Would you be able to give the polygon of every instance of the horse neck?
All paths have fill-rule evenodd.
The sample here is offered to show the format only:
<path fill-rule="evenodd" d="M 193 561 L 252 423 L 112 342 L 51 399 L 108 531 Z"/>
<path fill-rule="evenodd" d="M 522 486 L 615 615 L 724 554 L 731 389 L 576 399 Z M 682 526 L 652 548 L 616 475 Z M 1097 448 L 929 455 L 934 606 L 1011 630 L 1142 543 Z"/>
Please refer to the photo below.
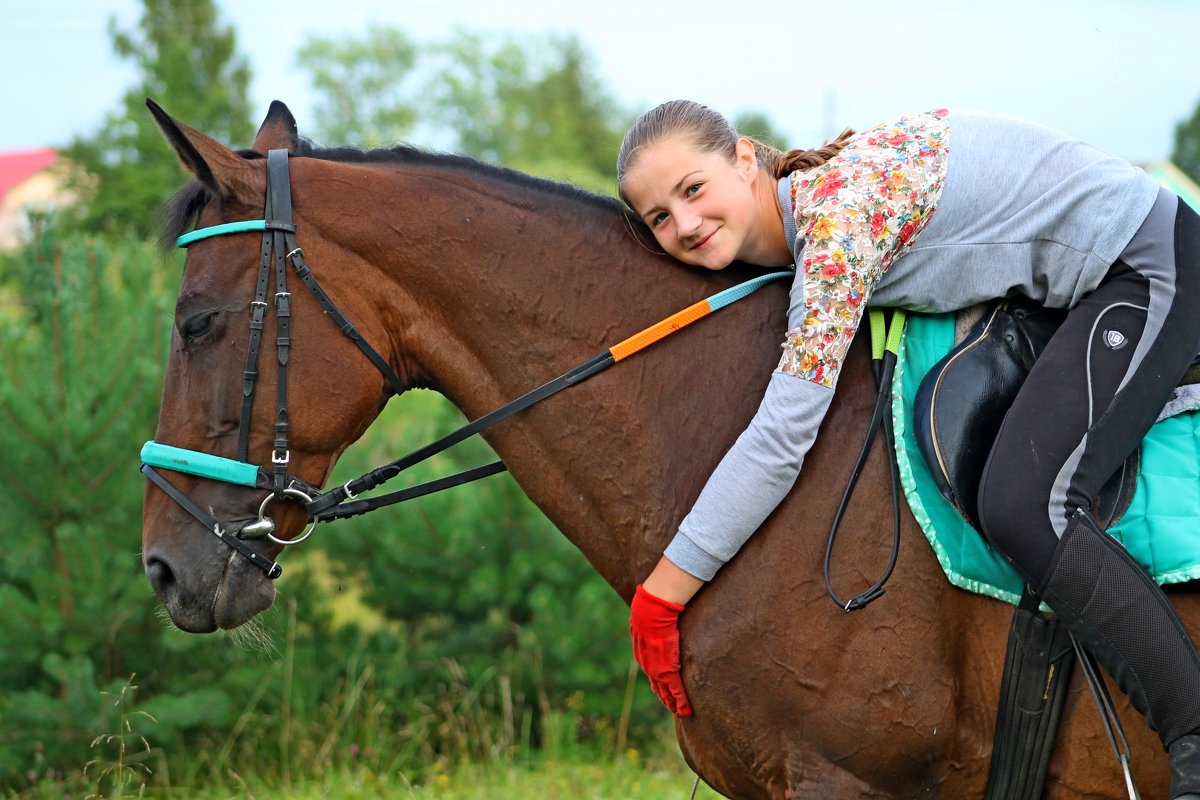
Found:
<path fill-rule="evenodd" d="M 379 309 L 399 351 L 410 354 L 427 382 L 473 419 L 541 384 L 630 335 L 730 283 L 729 278 L 700 273 L 650 253 L 631 237 L 615 208 L 540 189 L 451 175 L 406 175 L 392 181 L 392 195 L 377 204 L 384 210 L 357 240 L 374 243 L 364 259 L 384 264 L 390 301 Z M 753 362 L 745 353 L 756 337 L 714 339 L 709 334 L 685 332 L 496 426 L 484 435 L 528 495 L 622 595 L 631 597 L 635 581 L 649 571 L 713 465 L 736 433 L 736 424 L 713 438 L 697 434 L 708 426 L 698 410 L 711 403 L 746 424 L 757 396 L 739 380 L 715 381 L 704 365 L 724 364 L 729 371 Z M 379 233 L 393 231 L 385 244 Z"/>

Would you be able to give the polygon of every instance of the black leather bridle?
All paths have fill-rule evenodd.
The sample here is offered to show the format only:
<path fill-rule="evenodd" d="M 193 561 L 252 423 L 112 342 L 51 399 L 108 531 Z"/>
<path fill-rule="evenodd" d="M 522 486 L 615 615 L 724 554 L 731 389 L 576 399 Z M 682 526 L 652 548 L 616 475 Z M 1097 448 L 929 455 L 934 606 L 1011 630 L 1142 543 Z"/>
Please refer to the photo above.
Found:
<path fill-rule="evenodd" d="M 554 379 L 422 448 L 325 492 L 289 474 L 287 369 L 290 350 L 291 296 L 287 289 L 288 262 L 324 311 L 380 371 L 395 395 L 407 389 L 387 361 L 368 343 L 322 289 L 297 244 L 292 214 L 288 151 L 279 148 L 268 153 L 266 199 L 263 219 L 238 221 L 201 228 L 177 238 L 180 248 L 207 238 L 259 230 L 263 232 L 255 299 L 251 303 L 249 345 L 244 378 L 236 460 L 150 441 L 143 446 L 141 471 L 203 526 L 274 579 L 283 573 L 280 565 L 252 549 L 244 540 L 266 537 L 280 545 L 297 544 L 310 536 L 318 522 L 347 518 L 506 471 L 500 460 L 388 494 L 363 499 L 358 496 L 387 482 L 413 466 L 500 421 L 594 375 L 711 312 L 742 299 L 773 280 L 793 277 L 793 272 L 774 272 L 757 277 L 705 299 L 597 354 Z M 252 408 L 272 270 L 275 277 L 274 305 L 277 319 L 278 390 L 270 471 L 247 462 Z M 166 469 L 270 492 L 259 507 L 258 518 L 235 530 L 215 518 L 168 482 L 156 469 Z M 275 498 L 303 504 L 311 526 L 298 538 L 287 540 L 274 537 L 275 524 L 265 512 Z"/>

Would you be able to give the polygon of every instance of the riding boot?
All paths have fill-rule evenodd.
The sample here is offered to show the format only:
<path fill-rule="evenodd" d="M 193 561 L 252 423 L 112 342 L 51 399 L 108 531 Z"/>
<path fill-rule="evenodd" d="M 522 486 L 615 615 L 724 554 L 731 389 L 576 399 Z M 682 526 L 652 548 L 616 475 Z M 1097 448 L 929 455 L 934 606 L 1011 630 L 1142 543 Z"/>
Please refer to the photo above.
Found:
<path fill-rule="evenodd" d="M 1074 513 L 1056 549 L 1040 594 L 1078 640 L 1107 670 L 1138 711 L 1145 715 L 1151 728 L 1157 732 L 1170 757 L 1172 776 L 1170 799 L 1200 795 L 1200 703 L 1200 659 L 1191 638 L 1163 592 L 1115 539 L 1104 532 L 1084 510 Z"/>
<path fill-rule="evenodd" d="M 1193 788 L 1200 785 L 1200 735 L 1191 734 L 1182 736 L 1171 744 L 1169 752 L 1172 779 L 1170 797 L 1176 800 L 1200 800 L 1200 789 Z"/>

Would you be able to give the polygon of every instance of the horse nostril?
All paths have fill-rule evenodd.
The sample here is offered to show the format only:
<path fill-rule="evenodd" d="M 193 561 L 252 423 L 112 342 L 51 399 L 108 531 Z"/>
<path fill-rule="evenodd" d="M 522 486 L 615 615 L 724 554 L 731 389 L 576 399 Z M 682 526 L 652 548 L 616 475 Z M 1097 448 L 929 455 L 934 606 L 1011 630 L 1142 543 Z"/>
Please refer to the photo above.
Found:
<path fill-rule="evenodd" d="M 161 600 L 165 601 L 176 585 L 176 579 L 173 571 L 165 561 L 158 557 L 151 557 L 146 559 L 145 566 L 146 575 L 156 594 Z"/>

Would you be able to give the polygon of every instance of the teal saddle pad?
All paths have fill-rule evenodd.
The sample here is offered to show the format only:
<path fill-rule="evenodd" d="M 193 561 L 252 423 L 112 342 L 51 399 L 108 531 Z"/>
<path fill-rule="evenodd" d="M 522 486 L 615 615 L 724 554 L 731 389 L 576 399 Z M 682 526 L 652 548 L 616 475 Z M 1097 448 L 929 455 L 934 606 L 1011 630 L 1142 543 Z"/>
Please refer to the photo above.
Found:
<path fill-rule="evenodd" d="M 922 378 L 954 346 L 955 315 L 910 314 L 900 350 L 893 386 L 893 414 L 901 482 L 912 513 L 923 530 L 950 582 L 957 586 L 1014 604 L 1019 603 L 1024 582 L 1015 569 L 974 530 L 939 492 L 918 447 L 913 428 L 913 401 Z M 1177 583 L 1200 577 L 1200 409 L 1174 415 L 1155 424 L 1143 440 L 1140 469 L 1132 502 L 1125 515 L 1108 530 L 1160 584 Z"/>

